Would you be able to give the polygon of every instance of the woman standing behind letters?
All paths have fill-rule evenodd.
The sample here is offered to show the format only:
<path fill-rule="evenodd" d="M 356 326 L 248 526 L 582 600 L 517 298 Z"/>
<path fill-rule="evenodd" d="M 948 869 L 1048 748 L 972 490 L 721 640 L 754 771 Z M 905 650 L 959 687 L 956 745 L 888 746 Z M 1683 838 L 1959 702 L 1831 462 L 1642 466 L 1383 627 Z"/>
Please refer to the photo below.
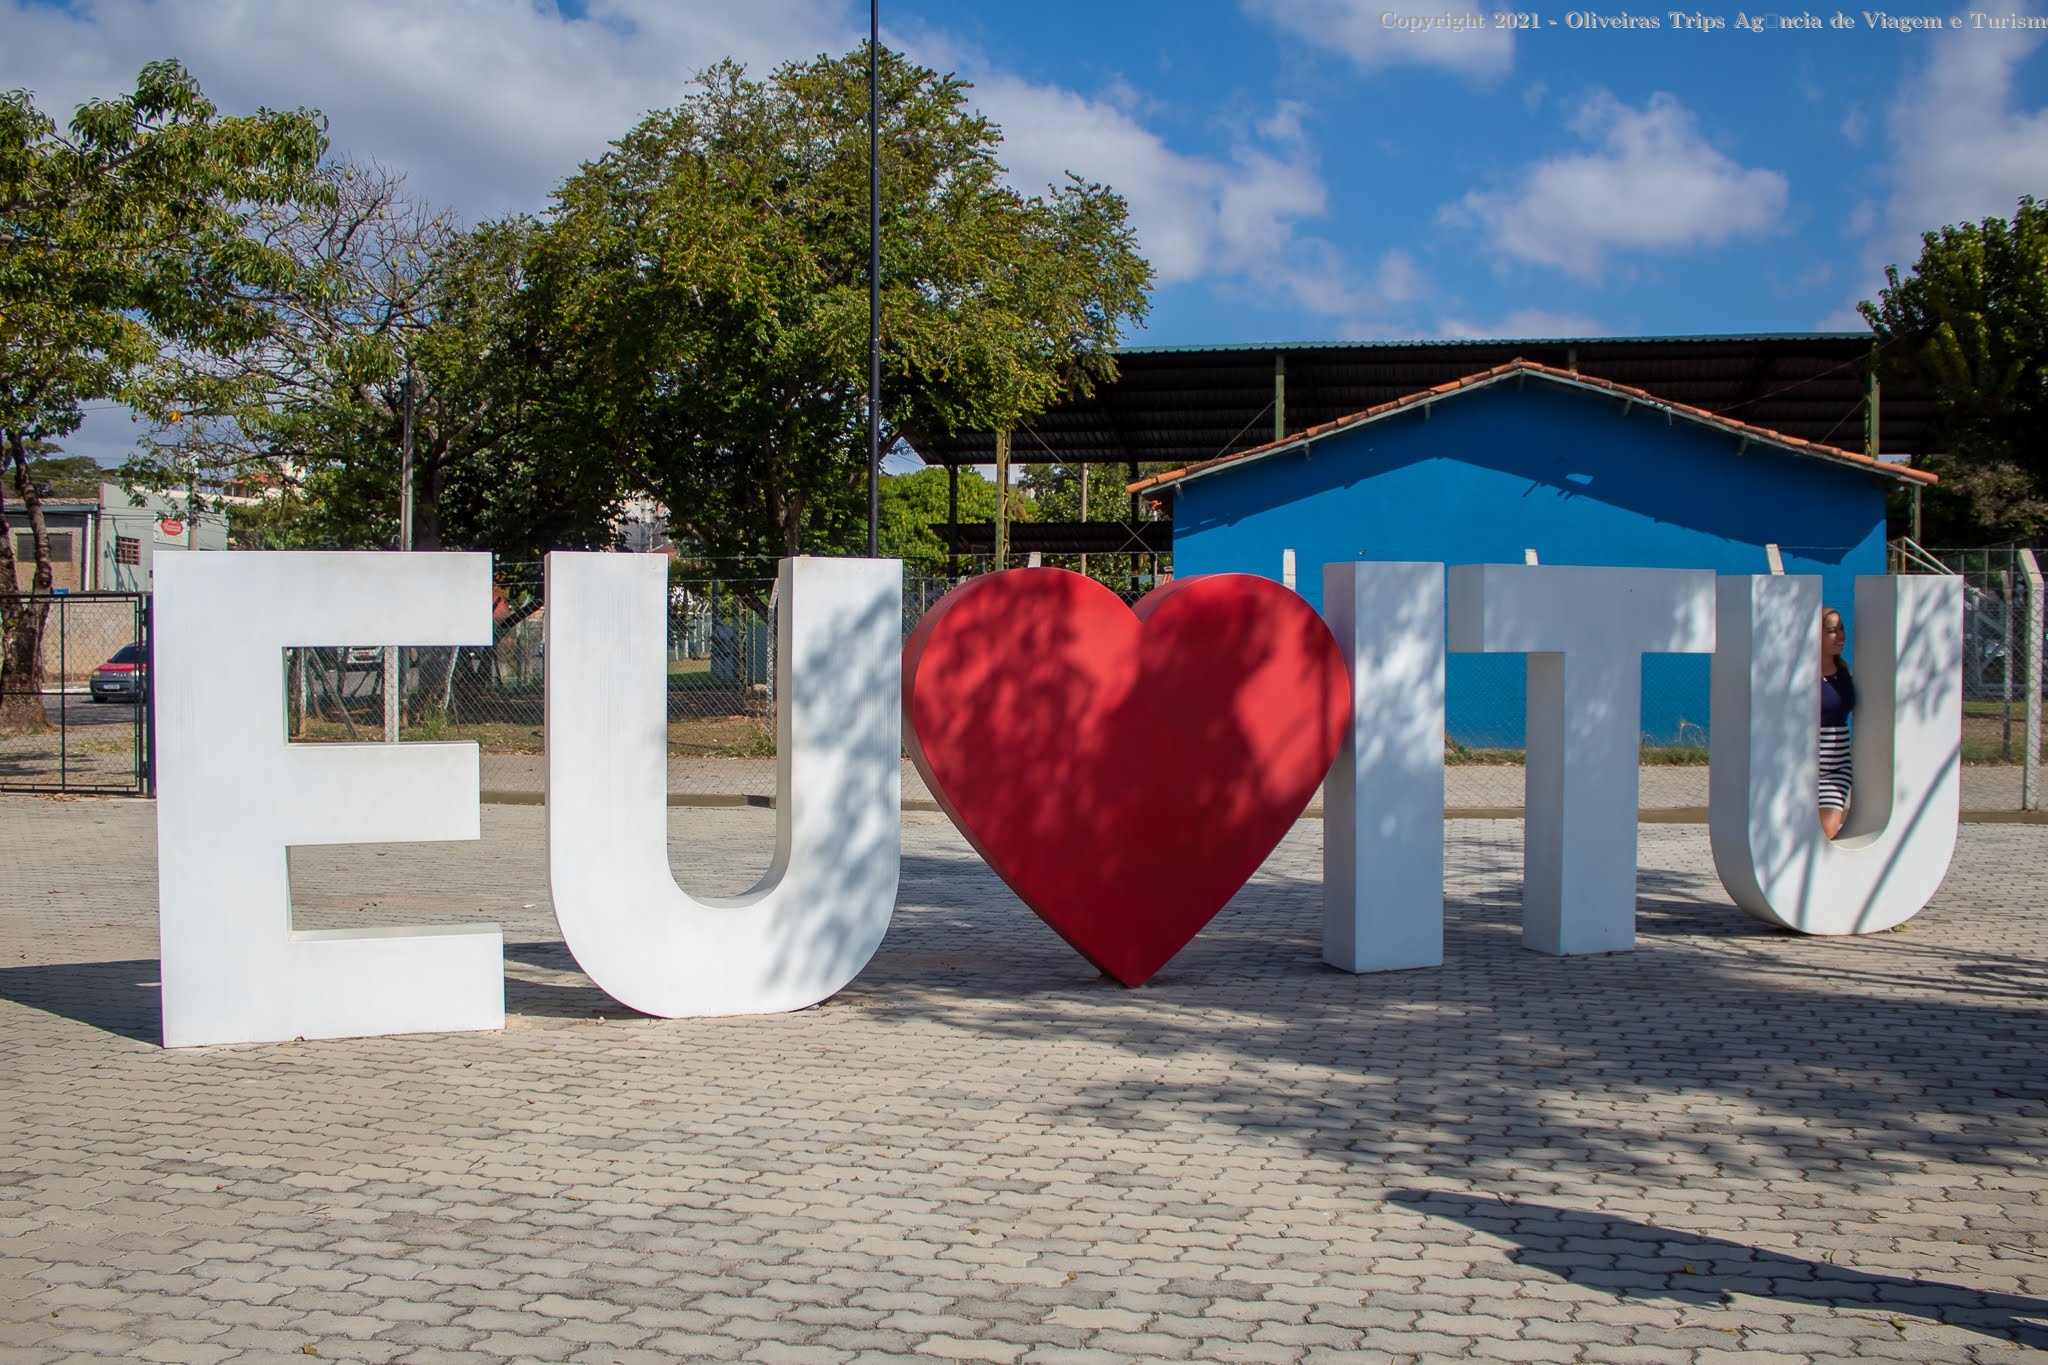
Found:
<path fill-rule="evenodd" d="M 1821 827 L 1827 838 L 1835 838 L 1842 829 L 1850 799 L 1852 774 L 1849 718 L 1856 701 L 1854 679 L 1841 651 L 1847 635 L 1839 612 L 1828 607 L 1821 614 L 1821 664 L 1818 803 Z"/>

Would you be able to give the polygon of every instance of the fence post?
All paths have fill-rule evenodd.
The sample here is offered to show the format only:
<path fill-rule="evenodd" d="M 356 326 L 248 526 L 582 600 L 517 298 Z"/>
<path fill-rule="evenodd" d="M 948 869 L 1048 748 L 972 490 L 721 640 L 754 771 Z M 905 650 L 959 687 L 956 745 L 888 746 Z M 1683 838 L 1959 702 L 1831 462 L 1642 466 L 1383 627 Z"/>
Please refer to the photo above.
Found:
<path fill-rule="evenodd" d="M 2007 570 L 1998 570 L 1997 577 L 2000 600 L 2002 604 L 2002 723 L 2001 762 L 2009 762 L 2012 757 L 2012 727 L 2013 673 L 2016 662 L 2013 646 L 2014 618 L 2012 590 L 2014 586 L 2012 574 Z"/>
<path fill-rule="evenodd" d="M 68 787 L 68 694 L 66 688 L 67 658 L 67 642 L 66 637 L 68 596 L 61 596 L 56 599 L 58 647 L 57 685 L 59 706 L 59 789 Z"/>
<path fill-rule="evenodd" d="M 146 683 L 145 703 L 139 707 L 143 761 L 142 766 L 142 795 L 154 798 L 156 774 L 156 690 L 154 674 L 154 643 L 153 598 L 147 594 L 138 595 L 136 607 L 138 629 L 136 638 L 143 644 L 143 658 L 149 664 L 150 675 Z"/>
<path fill-rule="evenodd" d="M 2022 774 L 2022 810 L 2042 810 L 2041 733 L 2042 728 L 2044 607 L 2042 574 L 2032 549 L 2020 548 L 2017 553 L 2026 583 L 2027 613 L 2025 735 Z"/>

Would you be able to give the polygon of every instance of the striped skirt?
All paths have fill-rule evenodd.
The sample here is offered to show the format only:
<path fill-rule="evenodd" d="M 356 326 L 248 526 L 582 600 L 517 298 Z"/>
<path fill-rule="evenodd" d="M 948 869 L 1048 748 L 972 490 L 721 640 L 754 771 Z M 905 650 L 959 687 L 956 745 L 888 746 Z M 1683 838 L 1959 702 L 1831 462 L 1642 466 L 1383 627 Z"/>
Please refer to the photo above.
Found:
<path fill-rule="evenodd" d="M 1819 746 L 1818 783 L 1819 807 L 1823 809 L 1847 809 L 1852 781 L 1851 751 L 1851 733 L 1849 727 L 1822 725 L 1819 730 Z"/>

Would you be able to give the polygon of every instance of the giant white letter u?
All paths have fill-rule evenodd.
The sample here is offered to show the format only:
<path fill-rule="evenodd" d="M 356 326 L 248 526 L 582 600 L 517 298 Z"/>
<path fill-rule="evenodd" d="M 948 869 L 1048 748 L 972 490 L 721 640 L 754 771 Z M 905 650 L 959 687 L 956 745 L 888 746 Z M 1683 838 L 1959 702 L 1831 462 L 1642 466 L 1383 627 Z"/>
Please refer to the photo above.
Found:
<path fill-rule="evenodd" d="M 633 1009 L 669 1017 L 764 1013 L 802 1008 L 834 994 L 860 971 L 879 945 L 891 918 L 900 870 L 901 565 L 899 561 L 803 558 L 783 560 L 780 570 L 777 847 L 770 869 L 753 890 L 728 900 L 694 898 L 677 887 L 667 858 L 666 558 L 649 555 L 554 553 L 547 556 L 547 815 L 550 883 L 557 919 L 574 958 L 600 987 Z"/>
<path fill-rule="evenodd" d="M 1854 673 L 1858 697 L 1854 719 L 1852 804 L 1841 837 L 1830 842 L 1819 829 L 1817 803 L 1820 590 L 1815 577 L 1722 577 L 1711 688 L 1710 835 L 1717 872 L 1735 903 L 1761 919 L 1812 935 L 1870 933 L 1901 924 L 1925 906 L 1945 876 L 1958 834 L 1962 581 L 1954 576 L 1861 577 L 1856 582 Z"/>

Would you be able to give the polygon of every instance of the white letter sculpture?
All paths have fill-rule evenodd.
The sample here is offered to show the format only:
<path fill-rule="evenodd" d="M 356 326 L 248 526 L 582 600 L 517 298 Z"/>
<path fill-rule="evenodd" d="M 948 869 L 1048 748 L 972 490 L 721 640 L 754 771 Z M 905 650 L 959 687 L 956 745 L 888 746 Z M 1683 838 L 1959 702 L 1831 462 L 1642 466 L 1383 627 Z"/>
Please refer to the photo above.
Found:
<path fill-rule="evenodd" d="M 772 866 L 758 886 L 736 898 L 696 899 L 677 887 L 667 856 L 666 558 L 649 555 L 554 553 L 547 556 L 546 721 L 549 874 L 555 912 L 570 952 L 598 986 L 637 1011 L 667 1017 L 764 1013 L 804 1008 L 842 989 L 872 957 L 890 923 L 900 872 L 901 563 L 889 560 L 798 558 L 781 561 L 777 691 L 778 757 L 777 846 Z"/>
<path fill-rule="evenodd" d="M 1645 653 L 1705 653 L 1715 649 L 1715 575 L 1709 571 L 1471 564 L 1450 568 L 1449 647 L 1462 652 L 1526 652 L 1528 681 L 1525 785 L 1524 945 L 1556 955 L 1622 951 L 1634 948 L 1640 748 L 1641 656 Z"/>
<path fill-rule="evenodd" d="M 1820 586 L 1815 577 L 1724 577 L 1719 586 L 1719 648 L 1711 668 L 1710 836 L 1717 872 L 1735 903 L 1759 919 L 1809 934 L 1865 934 L 1897 926 L 1921 910 L 1945 878 L 1958 834 L 1963 580 L 1931 575 L 1856 579 L 1852 803 L 1841 837 L 1830 842 L 1819 829 L 1817 803 Z"/>
<path fill-rule="evenodd" d="M 1323 957 L 1327 963 L 1353 973 L 1440 965 L 1443 957 L 1445 656 L 1445 577 L 1439 563 L 1332 563 L 1324 567 L 1324 614 L 1350 669 L 1353 698 L 1352 722 L 1325 784 Z"/>
<path fill-rule="evenodd" d="M 156 703 L 158 852 L 164 1043 L 183 1046 L 503 1027 L 503 938 L 497 925 L 302 931 L 292 929 L 287 848 L 296 845 L 474 839 L 480 836 L 479 757 L 475 744 L 287 744 L 282 650 L 350 642 L 413 646 L 491 643 L 491 557 L 483 554 L 233 553 L 166 555 L 156 560 L 152 686 Z"/>

